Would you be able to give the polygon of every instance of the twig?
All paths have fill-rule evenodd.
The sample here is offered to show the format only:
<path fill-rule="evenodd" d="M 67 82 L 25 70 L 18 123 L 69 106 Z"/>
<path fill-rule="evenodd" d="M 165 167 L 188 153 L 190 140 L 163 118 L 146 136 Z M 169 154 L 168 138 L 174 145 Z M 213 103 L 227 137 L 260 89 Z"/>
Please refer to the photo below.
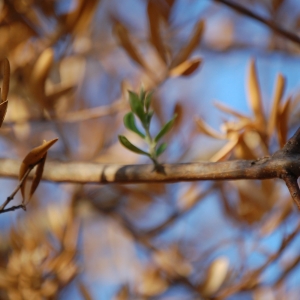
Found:
<path fill-rule="evenodd" d="M 257 279 L 258 278 L 260 274 L 262 274 L 264 270 L 273 263 L 275 263 L 282 255 L 284 251 L 295 239 L 298 235 L 300 228 L 300 221 L 297 226 L 287 237 L 283 239 L 280 247 L 276 252 L 275 254 L 270 256 L 268 260 L 261 266 L 254 270 L 249 273 L 249 271 L 242 279 L 241 278 L 237 284 L 223 289 L 214 299 L 214 300 L 218 300 L 227 299 L 231 295 L 236 293 L 241 290 L 253 290 L 253 279 Z"/>
<path fill-rule="evenodd" d="M 23 204 L 17 206 L 13 206 L 11 207 L 6 209 L 0 210 L 0 214 L 16 210 L 21 208 L 26 211 L 26 206 Z"/>
<path fill-rule="evenodd" d="M 213 190 L 215 186 L 213 185 L 207 189 L 203 192 L 199 193 L 195 198 L 198 199 L 192 203 L 194 204 L 190 206 L 186 209 L 181 211 L 174 211 L 167 219 L 157 226 L 151 229 L 144 232 L 143 231 L 143 235 L 146 235 L 148 238 L 153 237 L 158 234 L 165 230 L 165 229 L 169 227 L 176 221 L 180 219 L 194 208 L 199 202 L 201 200 L 211 193 Z"/>
<path fill-rule="evenodd" d="M 114 103 L 110 105 L 101 106 L 92 108 L 79 110 L 80 111 L 69 112 L 65 114 L 60 114 L 56 116 L 52 116 L 51 119 L 43 117 L 16 119 L 18 120 L 5 121 L 4 124 L 6 126 L 12 126 L 16 124 L 28 122 L 47 122 L 51 121 L 52 122 L 69 123 L 73 123 L 96 119 L 98 118 L 116 114 L 128 105 L 123 100 L 119 100 Z"/>
<path fill-rule="evenodd" d="M 258 21 L 264 24 L 278 34 L 294 42 L 295 43 L 300 45 L 300 37 L 297 35 L 283 28 L 275 23 L 274 21 L 266 19 L 258 15 L 250 10 L 239 4 L 233 2 L 229 0 L 212 0 L 214 1 L 225 5 L 233 9 L 242 14 Z"/>
<path fill-rule="evenodd" d="M 6 201 L 1 205 L 0 209 L 0 213 L 1 213 L 14 210 L 20 208 L 24 208 L 22 209 L 26 210 L 26 206 L 24 204 L 16 206 L 10 207 L 12 208 L 5 209 L 5 208 L 14 198 L 14 197 L 19 190 L 26 179 L 33 168 L 35 166 L 33 166 L 29 168 L 28 169 L 21 180 L 16 188 L 12 193 L 11 195 L 7 197 Z"/>

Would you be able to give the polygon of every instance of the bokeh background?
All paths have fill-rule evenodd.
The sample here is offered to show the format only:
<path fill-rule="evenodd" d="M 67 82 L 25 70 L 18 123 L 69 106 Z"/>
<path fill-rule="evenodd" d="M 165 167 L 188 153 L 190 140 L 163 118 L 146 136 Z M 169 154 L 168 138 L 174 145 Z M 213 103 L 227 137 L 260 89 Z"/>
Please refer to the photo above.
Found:
<path fill-rule="evenodd" d="M 252 159 L 275 153 L 299 126 L 299 53 L 300 45 L 272 31 L 268 26 L 235 11 L 226 5 L 209 0 L 88 0 L 39 1 L 31 0 L 2 1 L 0 5 L 0 59 L 8 58 L 11 65 L 11 76 L 8 111 L 0 133 L 0 153 L 3 158 L 21 159 L 44 140 L 60 138 L 48 153 L 48 161 L 81 161 L 110 164 L 117 163 L 128 164 L 151 163 L 147 158 L 130 152 L 119 144 L 118 134 L 124 135 L 141 148 L 147 147 L 139 137 L 125 129 L 122 118 L 129 111 L 128 90 L 138 91 L 142 85 L 149 91 L 153 89 L 153 104 L 154 116 L 150 131 L 154 133 L 177 112 L 178 117 L 172 130 L 165 138 L 169 146 L 160 160 L 168 163 L 212 161 L 231 159 Z M 166 299 L 298 299 L 300 263 L 299 215 L 284 184 L 278 180 L 258 181 L 202 182 L 165 184 L 107 185 L 41 182 L 26 211 L 16 211 L 0 215 L 0 277 L 1 299 Z M 297 0 L 244 0 L 234 2 L 296 34 L 300 31 L 300 7 Z M 254 76 L 259 83 L 262 102 L 260 112 L 255 112 L 249 81 Z M 17 180 L 1 178 L 0 185 L 3 202 L 17 185 Z M 17 204 L 22 200 L 19 194 L 13 201 Z"/>

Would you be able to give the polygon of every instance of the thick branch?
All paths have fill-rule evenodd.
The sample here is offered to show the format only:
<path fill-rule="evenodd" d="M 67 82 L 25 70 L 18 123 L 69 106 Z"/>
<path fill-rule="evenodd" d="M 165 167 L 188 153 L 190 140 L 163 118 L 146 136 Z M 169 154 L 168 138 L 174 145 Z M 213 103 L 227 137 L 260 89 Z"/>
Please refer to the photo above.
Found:
<path fill-rule="evenodd" d="M 43 180 L 55 182 L 92 183 L 98 183 L 102 184 L 113 183 L 119 183 L 123 184 L 130 183 L 150 183 L 157 182 L 168 183 L 184 181 L 215 180 L 261 179 L 281 178 L 281 174 L 285 174 L 288 172 L 296 176 L 300 176 L 300 155 L 293 154 L 275 157 L 269 157 L 256 160 L 239 160 L 213 163 L 209 162 L 190 163 L 180 164 L 167 164 L 163 165 L 163 172 L 159 173 L 153 170 L 153 165 L 129 165 L 103 164 L 79 162 L 70 162 L 66 163 L 60 162 L 46 162 L 43 176 Z M 6 177 L 17 178 L 21 161 L 9 159 L 0 159 L 0 177 Z"/>
<path fill-rule="evenodd" d="M 229 0 L 215 0 L 213 1 L 218 2 L 227 6 L 233 9 L 242 14 L 258 21 L 264 24 L 278 34 L 298 44 L 300 44 L 300 37 L 297 35 L 281 27 L 271 20 L 268 20 L 260 16 L 248 9 L 241 5 L 237 3 L 235 3 Z"/>
<path fill-rule="evenodd" d="M 297 183 L 297 179 L 300 175 L 300 129 L 291 137 L 284 147 L 269 157 L 262 158 L 255 160 L 238 160 L 212 163 L 212 162 L 187 163 L 183 164 L 167 164 L 161 165 L 155 171 L 152 164 L 144 165 L 129 165 L 103 164 L 80 162 L 47 162 L 42 179 L 54 182 L 95 183 L 101 184 L 116 183 L 122 184 L 137 183 L 152 183 L 156 182 L 167 183 L 187 181 L 214 180 L 264 179 L 280 178 L 285 181 L 293 199 L 300 210 L 300 191 Z M 19 168 L 21 161 L 9 159 L 0 159 L 0 177 L 7 177 L 18 178 Z"/>

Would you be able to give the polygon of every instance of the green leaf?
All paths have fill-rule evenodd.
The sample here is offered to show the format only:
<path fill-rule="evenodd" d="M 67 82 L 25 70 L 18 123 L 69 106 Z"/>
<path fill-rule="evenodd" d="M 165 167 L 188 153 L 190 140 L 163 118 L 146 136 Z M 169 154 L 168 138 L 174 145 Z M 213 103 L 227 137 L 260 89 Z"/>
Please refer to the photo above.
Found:
<path fill-rule="evenodd" d="M 177 116 L 177 114 L 175 114 L 173 118 L 163 126 L 163 127 L 157 135 L 154 140 L 156 142 L 158 142 L 172 127 L 174 123 L 175 119 Z"/>
<path fill-rule="evenodd" d="M 154 113 L 154 111 L 152 111 L 147 114 L 146 115 L 146 123 L 149 128 L 150 124 L 150 123 Z"/>
<path fill-rule="evenodd" d="M 133 152 L 144 155 L 149 156 L 150 156 L 150 154 L 140 149 L 135 146 L 130 142 L 129 141 L 125 136 L 119 135 L 118 137 L 120 142 L 124 147 Z"/>
<path fill-rule="evenodd" d="M 167 143 L 162 143 L 158 148 L 156 151 L 156 157 L 160 156 L 166 149 L 167 147 Z"/>
<path fill-rule="evenodd" d="M 146 111 L 148 112 L 150 106 L 153 93 L 153 91 L 152 91 L 148 93 L 146 97 L 145 102 Z"/>
<path fill-rule="evenodd" d="M 138 134 L 140 137 L 145 138 L 145 136 L 144 134 L 140 132 L 135 123 L 134 113 L 130 112 L 125 115 L 123 120 L 124 122 L 125 127 L 130 130 Z"/>
<path fill-rule="evenodd" d="M 145 124 L 145 115 L 142 103 L 139 98 L 137 94 L 131 91 L 129 91 L 129 99 L 132 112 L 136 114 L 139 118 L 141 120 L 142 124 Z"/>
<path fill-rule="evenodd" d="M 145 100 L 146 93 L 144 89 L 144 87 L 142 84 L 139 95 L 139 99 L 141 100 L 142 104 L 144 104 L 144 100 Z"/>

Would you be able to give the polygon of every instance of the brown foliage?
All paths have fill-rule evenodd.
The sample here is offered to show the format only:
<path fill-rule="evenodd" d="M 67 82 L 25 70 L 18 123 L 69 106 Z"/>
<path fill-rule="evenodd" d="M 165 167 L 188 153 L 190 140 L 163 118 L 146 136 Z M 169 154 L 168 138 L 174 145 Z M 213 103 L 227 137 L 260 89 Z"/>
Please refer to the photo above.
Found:
<path fill-rule="evenodd" d="M 268 56 L 276 66 L 275 50 L 281 51 L 286 57 L 299 54 L 300 39 L 294 32 L 299 29 L 299 17 L 285 1 L 244 1 L 214 0 L 196 14 L 198 8 L 191 3 L 180 6 L 179 1 L 163 0 L 119 4 L 115 1 L 56 1 L 4 1 L 0 3 L 1 102 L 0 107 L 1 143 L 0 177 L 14 177 L 17 181 L 3 181 L 2 190 L 3 203 L 0 208 L 1 218 L 9 221 L 0 234 L 0 299 L 68 299 L 68 289 L 74 289 L 84 300 L 98 299 L 101 293 L 115 299 L 228 299 L 232 296 L 248 296 L 254 299 L 297 299 L 300 286 L 291 284 L 299 277 L 299 256 L 295 245 L 300 227 L 299 219 L 286 188 L 277 179 L 258 181 L 176 182 L 180 180 L 202 179 L 283 178 L 298 205 L 300 193 L 297 183 L 298 167 L 297 137 L 284 147 L 290 135 L 299 125 L 299 95 L 295 92 L 286 95 L 288 72 L 277 72 L 272 94 L 269 98 L 267 71 L 259 63 Z M 135 166 L 148 161 L 121 147 L 117 139 L 118 134 L 125 133 L 134 144 L 143 150 L 145 145 L 135 134 L 125 130 L 121 119 L 130 108 L 127 90 L 138 91 L 142 84 L 145 91 L 153 91 L 153 131 L 158 130 L 176 113 L 177 117 L 172 130 L 164 137 L 169 146 L 162 158 L 167 174 L 154 172 L 152 165 Z M 204 91 L 194 88 L 201 79 L 207 87 L 216 85 L 217 74 L 207 73 L 209 77 L 200 77 L 207 63 L 221 56 L 225 59 L 232 53 L 237 56 L 252 48 L 260 49 L 255 56 L 246 54 L 248 66 L 245 70 L 245 88 L 249 106 L 249 113 L 222 102 L 215 102 L 216 112 L 204 100 Z M 270 29 L 263 43 L 256 44 L 256 32 L 249 34 L 246 21 L 248 17 Z M 215 129 L 214 112 L 223 114 L 221 131 Z M 217 69 L 228 76 L 235 71 L 230 64 L 229 70 Z M 168 175 L 173 185 L 161 183 Z M 291 27 L 288 31 L 281 25 L 289 22 Z M 29 196 L 25 189 L 25 184 L 30 184 Z M 180 163 L 192 162 L 184 168 Z M 220 164 L 199 164 L 203 161 Z M 11 183 L 16 187 L 11 194 Z M 143 182 L 123 185 L 119 183 Z M 128 165 L 123 168 L 116 164 Z"/>

